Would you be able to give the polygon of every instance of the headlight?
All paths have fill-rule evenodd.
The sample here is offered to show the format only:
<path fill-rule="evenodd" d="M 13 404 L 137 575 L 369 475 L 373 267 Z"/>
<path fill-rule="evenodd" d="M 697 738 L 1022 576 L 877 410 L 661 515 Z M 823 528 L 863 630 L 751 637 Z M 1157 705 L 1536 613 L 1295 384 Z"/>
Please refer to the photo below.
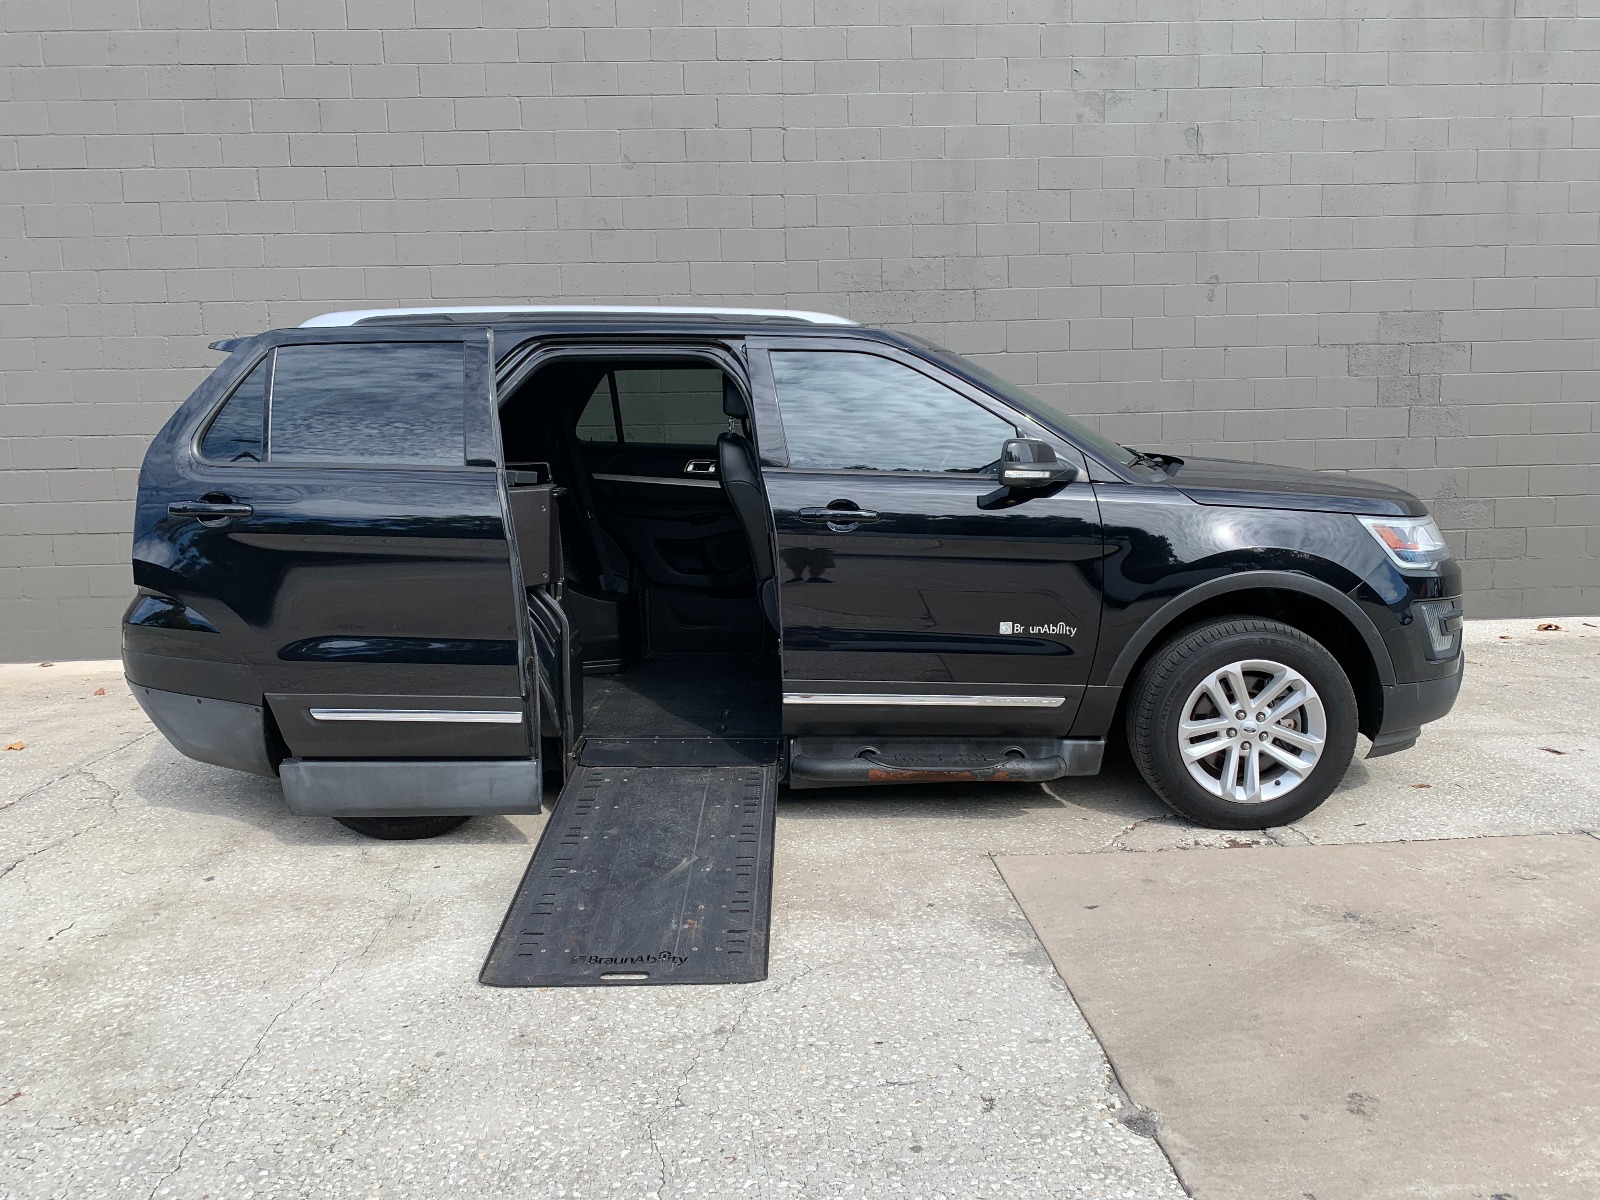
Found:
<path fill-rule="evenodd" d="M 1364 517 L 1358 518 L 1384 549 L 1391 561 L 1402 570 L 1416 570 L 1428 568 L 1448 557 L 1448 550 L 1436 524 L 1431 517 Z"/>

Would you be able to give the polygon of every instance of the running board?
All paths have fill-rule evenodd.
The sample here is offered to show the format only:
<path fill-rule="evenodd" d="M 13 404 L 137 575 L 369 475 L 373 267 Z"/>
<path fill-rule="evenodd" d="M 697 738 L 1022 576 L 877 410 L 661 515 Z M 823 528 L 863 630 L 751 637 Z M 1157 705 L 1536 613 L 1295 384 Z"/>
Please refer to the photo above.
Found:
<path fill-rule="evenodd" d="M 857 739 L 803 738 L 793 740 L 790 761 L 790 787 L 797 788 L 847 785 L 937 782 L 1039 782 L 1075 775 L 1093 775 L 1099 770 L 1104 748 L 1104 739 L 934 739 L 892 738 L 869 743 Z"/>
<path fill-rule="evenodd" d="M 511 987 L 755 982 L 767 977 L 777 765 L 711 766 L 579 766 L 560 795 L 481 972 L 484 985 Z"/>

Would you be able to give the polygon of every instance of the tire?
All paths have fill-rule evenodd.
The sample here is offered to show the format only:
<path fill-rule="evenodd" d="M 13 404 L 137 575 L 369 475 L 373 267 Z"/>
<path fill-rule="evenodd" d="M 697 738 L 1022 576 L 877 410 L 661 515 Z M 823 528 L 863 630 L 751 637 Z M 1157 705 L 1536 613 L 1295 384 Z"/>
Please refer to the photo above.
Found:
<path fill-rule="evenodd" d="M 335 818 L 341 825 L 369 837 L 382 840 L 417 840 L 439 836 L 457 828 L 471 818 L 466 815 L 419 816 L 395 817 Z"/>
<path fill-rule="evenodd" d="M 1208 623 L 1183 632 L 1157 650 L 1144 665 L 1131 688 L 1126 711 L 1127 739 L 1135 765 L 1152 790 L 1170 807 L 1199 824 L 1222 829 L 1257 829 L 1291 823 L 1319 807 L 1344 776 L 1355 748 L 1359 712 L 1350 682 L 1340 665 L 1320 643 L 1293 627 L 1264 618 L 1240 617 Z M 1237 706 L 1240 684 L 1252 704 Z M 1262 698 L 1272 709 L 1254 707 Z"/>

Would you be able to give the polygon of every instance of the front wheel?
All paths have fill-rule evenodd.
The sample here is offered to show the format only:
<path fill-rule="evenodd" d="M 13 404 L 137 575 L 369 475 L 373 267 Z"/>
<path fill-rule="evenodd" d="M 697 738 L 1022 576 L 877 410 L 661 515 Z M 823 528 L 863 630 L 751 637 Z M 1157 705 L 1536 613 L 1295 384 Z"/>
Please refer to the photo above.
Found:
<path fill-rule="evenodd" d="M 382 840 L 415 840 L 436 837 L 455 829 L 471 818 L 466 815 L 427 815 L 400 817 L 366 817 L 334 818 L 341 824 L 354 831 L 369 837 Z"/>
<path fill-rule="evenodd" d="M 1254 829 L 1286 824 L 1305 816 L 1323 802 L 1345 774 L 1354 751 L 1359 716 L 1353 690 L 1341 666 L 1321 644 L 1293 627 L 1272 620 L 1240 617 L 1196 627 L 1173 639 L 1150 658 L 1134 683 L 1127 708 L 1127 734 L 1134 761 L 1147 783 L 1170 807 L 1201 824 L 1224 829 Z"/>

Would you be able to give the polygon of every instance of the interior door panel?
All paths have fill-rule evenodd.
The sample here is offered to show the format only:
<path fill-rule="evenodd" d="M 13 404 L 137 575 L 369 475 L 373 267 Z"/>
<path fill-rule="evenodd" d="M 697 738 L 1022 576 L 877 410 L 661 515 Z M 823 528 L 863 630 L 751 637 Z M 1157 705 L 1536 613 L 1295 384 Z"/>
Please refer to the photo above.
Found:
<path fill-rule="evenodd" d="M 744 534 L 714 474 L 715 447 L 626 444 L 582 446 L 585 465 L 590 473 L 604 524 L 631 552 L 649 581 L 669 586 L 720 589 L 744 587 L 753 583 Z"/>

